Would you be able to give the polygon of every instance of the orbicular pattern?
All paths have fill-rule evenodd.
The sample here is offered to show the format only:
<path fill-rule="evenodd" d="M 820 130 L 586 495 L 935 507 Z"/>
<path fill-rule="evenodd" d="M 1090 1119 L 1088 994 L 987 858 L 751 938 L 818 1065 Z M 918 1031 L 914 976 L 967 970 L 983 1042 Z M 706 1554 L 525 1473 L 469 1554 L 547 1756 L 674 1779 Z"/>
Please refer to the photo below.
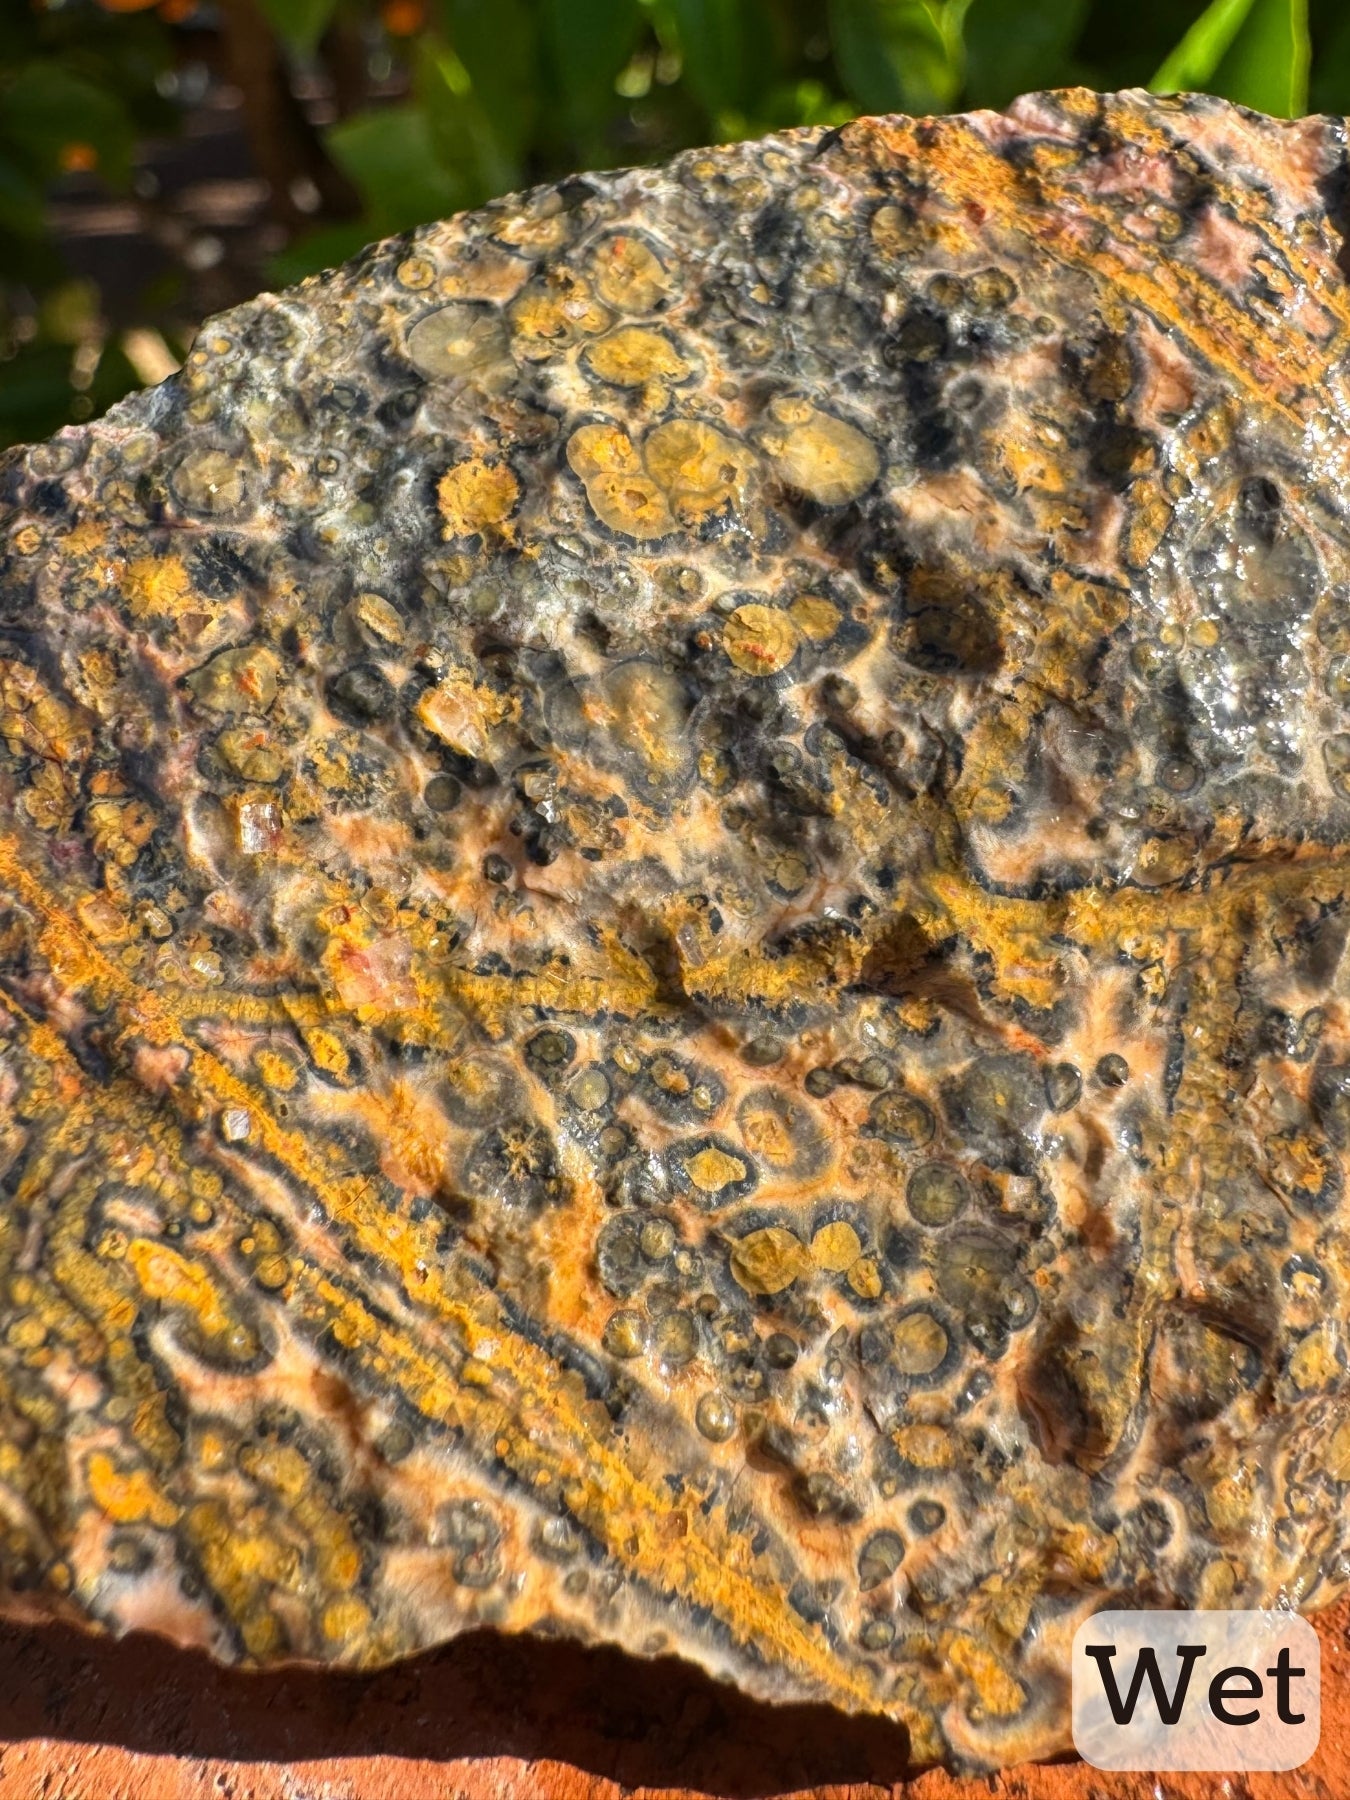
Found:
<path fill-rule="evenodd" d="M 1342 122 L 1273 123 L 1221 104 L 1072 91 L 961 119 L 858 121 L 549 187 L 376 247 L 347 268 L 208 322 L 178 378 L 5 463 L 0 652 L 0 1165 L 0 1576 L 9 1612 L 160 1631 L 226 1659 L 379 1664 L 479 1624 L 678 1652 L 766 1697 L 814 1697 L 904 1720 L 917 1755 L 995 1764 L 1064 1747 L 1068 1642 L 1100 1605 L 1321 1605 L 1349 1581 L 1347 849 L 1350 833 L 1350 299 L 1341 266 Z"/>

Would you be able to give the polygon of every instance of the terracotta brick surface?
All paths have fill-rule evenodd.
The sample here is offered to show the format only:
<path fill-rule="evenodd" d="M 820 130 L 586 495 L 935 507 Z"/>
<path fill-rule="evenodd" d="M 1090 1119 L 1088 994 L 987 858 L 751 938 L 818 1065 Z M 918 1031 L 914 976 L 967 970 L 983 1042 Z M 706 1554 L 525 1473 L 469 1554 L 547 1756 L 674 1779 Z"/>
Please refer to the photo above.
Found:
<path fill-rule="evenodd" d="M 1302 1770 L 1281 1776 L 1107 1776 L 1075 1762 L 1019 1767 L 996 1776 L 959 1780 L 937 1769 L 917 1773 L 908 1766 L 904 1731 L 879 1721 L 843 1718 L 822 1707 L 762 1707 L 675 1661 L 633 1662 L 609 1652 L 475 1635 L 432 1655 L 367 1678 L 289 1670 L 260 1677 L 228 1671 L 144 1637 L 109 1644 L 66 1631 L 6 1629 L 0 1640 L 0 1800 L 430 1800 L 615 1800 L 631 1794 L 752 1800 L 790 1794 L 857 1799 L 904 1792 L 909 1800 L 1163 1800 L 1338 1800 L 1350 1794 L 1350 1604 L 1317 1621 L 1323 1647 L 1323 1720 L 1321 1748 Z"/>

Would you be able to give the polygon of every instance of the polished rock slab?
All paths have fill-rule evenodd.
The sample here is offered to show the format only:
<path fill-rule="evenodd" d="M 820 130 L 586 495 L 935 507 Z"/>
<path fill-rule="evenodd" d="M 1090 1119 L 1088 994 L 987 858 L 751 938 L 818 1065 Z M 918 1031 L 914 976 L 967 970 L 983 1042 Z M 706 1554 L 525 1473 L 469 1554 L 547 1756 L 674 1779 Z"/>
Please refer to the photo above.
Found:
<path fill-rule="evenodd" d="M 565 182 L 378 246 L 344 269 L 208 322 L 179 377 L 0 465 L 5 550 L 0 585 L 0 1153 L 0 1586 L 11 1614 L 162 1633 L 226 1661 L 380 1666 L 480 1625 L 683 1655 L 756 1696 L 890 1715 L 916 1759 L 997 1766 L 1066 1746 L 1066 1650 L 1080 1618 L 1103 1605 L 1328 1604 L 1348 1582 L 1346 842 L 1350 827 L 1343 123 L 1265 121 L 1218 102 L 1064 91 L 961 119 L 861 121 Z"/>

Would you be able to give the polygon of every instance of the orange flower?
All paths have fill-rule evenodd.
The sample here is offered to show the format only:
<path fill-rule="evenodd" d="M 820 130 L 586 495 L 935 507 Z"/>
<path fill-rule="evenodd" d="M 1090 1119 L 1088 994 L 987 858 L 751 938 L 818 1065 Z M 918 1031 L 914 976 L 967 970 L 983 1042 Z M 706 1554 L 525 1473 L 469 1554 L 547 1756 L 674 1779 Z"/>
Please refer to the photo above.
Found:
<path fill-rule="evenodd" d="M 380 14 L 385 29 L 392 36 L 404 37 L 413 35 L 424 26 L 426 19 L 425 0 L 384 0 Z"/>
<path fill-rule="evenodd" d="M 82 141 L 71 141 L 62 146 L 58 156 L 58 165 L 63 172 L 84 172 L 92 170 L 97 166 L 99 159 L 97 150 L 92 144 Z"/>
<path fill-rule="evenodd" d="M 189 17 L 197 11 L 199 0 L 160 0 L 157 8 L 158 16 L 167 24 L 176 24 Z"/>

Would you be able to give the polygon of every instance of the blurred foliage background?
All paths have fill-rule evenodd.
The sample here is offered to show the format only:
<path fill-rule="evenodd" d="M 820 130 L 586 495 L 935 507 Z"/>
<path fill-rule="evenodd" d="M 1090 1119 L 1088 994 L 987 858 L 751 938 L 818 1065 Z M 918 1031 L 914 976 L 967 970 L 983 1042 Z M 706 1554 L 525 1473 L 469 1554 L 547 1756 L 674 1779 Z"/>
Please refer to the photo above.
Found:
<path fill-rule="evenodd" d="M 793 125 L 841 123 L 858 112 L 928 112 L 1004 104 L 1021 91 L 1062 84 L 1212 91 L 1270 113 L 1350 112 L 1349 0 L 1025 0 L 0 0 L 0 443 L 40 438 L 176 368 L 202 316 L 345 258 L 370 240 L 567 171 L 658 159 L 683 146 L 739 138 Z"/>

